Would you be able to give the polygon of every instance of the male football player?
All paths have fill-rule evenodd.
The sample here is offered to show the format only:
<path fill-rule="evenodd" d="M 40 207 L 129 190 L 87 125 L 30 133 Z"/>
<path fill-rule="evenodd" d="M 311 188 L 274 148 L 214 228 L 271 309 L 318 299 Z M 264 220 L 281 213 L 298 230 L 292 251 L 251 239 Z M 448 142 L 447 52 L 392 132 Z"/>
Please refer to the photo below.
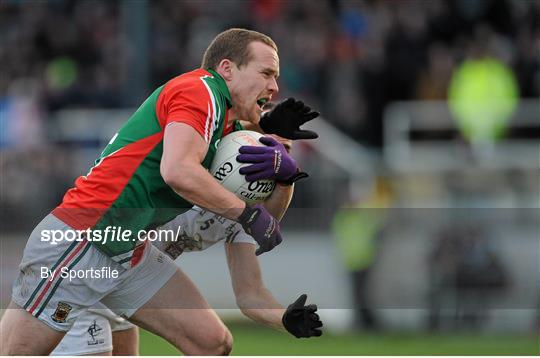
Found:
<path fill-rule="evenodd" d="M 52 351 L 82 311 L 100 302 L 118 314 L 166 339 L 185 354 L 226 354 L 231 350 L 232 340 L 230 333 L 204 299 L 189 278 L 166 256 L 146 241 L 138 241 L 135 233 L 164 224 L 195 205 L 237 222 L 257 243 L 258 247 L 240 245 L 229 254 L 234 268 L 246 283 L 256 274 L 255 255 L 271 250 L 282 241 L 277 217 L 283 213 L 292 193 L 291 184 L 299 178 L 297 164 L 278 143 L 267 142 L 267 151 L 246 154 L 243 159 L 257 166 L 251 177 L 272 179 L 280 183 L 271 198 L 263 205 L 249 206 L 219 185 L 207 171 L 215 152 L 215 143 L 224 135 L 234 130 L 236 118 L 259 124 L 263 131 L 294 139 L 314 138 L 317 134 L 299 129 L 301 125 L 319 115 L 301 102 L 289 99 L 261 118 L 261 106 L 278 91 L 279 60 L 275 43 L 266 35 L 251 30 L 231 29 L 217 35 L 205 53 L 201 68 L 174 78 L 151 94 L 114 137 L 88 174 L 77 179 L 75 187 L 67 192 L 61 204 L 39 223 L 30 236 L 23 255 L 19 276 L 14 284 L 11 302 L 0 323 L 0 355 L 19 354 L 44 355 Z M 254 287 L 242 286 L 238 296 L 252 298 L 248 300 L 238 299 L 242 310 L 253 310 L 261 321 L 281 328 L 284 309 L 261 292 L 257 299 L 246 293 Z M 43 233 L 53 231 L 67 236 L 75 231 L 87 233 L 83 240 L 64 240 L 53 245 L 43 240 Z M 84 272 L 105 270 L 116 274 L 106 279 L 69 278 L 59 273 Z M 121 236 L 107 240 L 101 235 L 112 230 Z M 301 304 L 300 311 L 309 316 L 309 307 Z"/>
<path fill-rule="evenodd" d="M 275 306 L 275 300 L 264 286 L 257 259 L 253 262 L 254 266 L 249 271 L 253 275 L 243 275 L 239 277 L 237 270 L 232 269 L 239 264 L 232 262 L 230 253 L 236 250 L 236 245 L 256 245 L 255 241 L 243 230 L 239 224 L 208 211 L 195 207 L 188 212 L 182 214 L 160 228 L 162 230 L 171 230 L 180 234 L 171 241 L 155 241 L 154 245 L 174 260 L 184 252 L 201 251 L 221 241 L 225 244 L 231 277 L 237 288 L 234 293 L 248 291 L 240 287 L 248 285 L 259 288 L 250 292 L 268 292 Z M 103 309 L 90 309 L 79 317 L 72 328 L 53 351 L 52 355 L 90 355 L 102 354 L 125 355 L 136 355 L 138 351 L 138 331 L 136 327 L 104 307 L 99 307 Z M 282 316 L 283 327 L 298 338 L 305 337 L 318 336 L 322 334 L 321 328 L 322 324 L 316 312 L 317 305 L 309 305 L 309 310 L 303 311 L 303 303 L 291 306 Z M 88 340 L 88 334 L 98 321 L 102 331 L 101 340 Z M 272 136 L 282 144 L 289 154 L 292 148 L 292 141 L 278 136 Z M 242 311 L 248 316 L 258 322 L 258 316 L 255 310 L 246 310 Z M 273 109 L 276 104 L 268 102 L 262 107 L 266 111 Z M 244 278 L 248 278 L 248 282 L 242 282 Z M 243 123 L 246 128 L 250 124 Z M 243 299 L 237 295 L 237 300 Z M 254 300 L 245 297 L 244 300 Z M 272 326 L 280 328 L 274 324 L 269 324 Z M 261 323 L 268 323 L 264 319 Z M 276 219 L 281 221 L 281 216 Z"/>

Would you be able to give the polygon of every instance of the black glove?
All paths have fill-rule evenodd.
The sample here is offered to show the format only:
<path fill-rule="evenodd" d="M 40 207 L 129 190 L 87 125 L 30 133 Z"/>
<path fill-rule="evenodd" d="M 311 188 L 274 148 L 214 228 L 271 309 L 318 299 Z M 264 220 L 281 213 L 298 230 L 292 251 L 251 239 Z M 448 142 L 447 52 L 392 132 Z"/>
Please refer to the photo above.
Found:
<path fill-rule="evenodd" d="M 255 253 L 257 256 L 263 253 L 271 250 L 282 242 L 279 223 L 261 204 L 257 204 L 253 206 L 247 205 L 237 220 L 242 226 L 247 234 L 251 235 L 259 245 Z"/>
<path fill-rule="evenodd" d="M 317 313 L 317 305 L 312 304 L 305 306 L 307 295 L 303 293 L 295 302 L 288 306 L 288 307 L 282 318 L 282 322 L 287 331 L 298 338 L 302 338 L 317 337 L 322 335 L 322 332 L 319 328 L 323 326 Z"/>
<path fill-rule="evenodd" d="M 313 139 L 318 138 L 318 134 L 312 131 L 306 130 L 301 130 L 300 126 L 309 121 L 319 116 L 318 112 L 312 110 L 301 101 L 297 101 L 293 98 L 288 98 L 278 104 L 270 111 L 263 113 L 260 120 L 259 124 L 265 133 L 270 134 L 276 134 L 282 137 L 293 140 L 300 139 Z"/>

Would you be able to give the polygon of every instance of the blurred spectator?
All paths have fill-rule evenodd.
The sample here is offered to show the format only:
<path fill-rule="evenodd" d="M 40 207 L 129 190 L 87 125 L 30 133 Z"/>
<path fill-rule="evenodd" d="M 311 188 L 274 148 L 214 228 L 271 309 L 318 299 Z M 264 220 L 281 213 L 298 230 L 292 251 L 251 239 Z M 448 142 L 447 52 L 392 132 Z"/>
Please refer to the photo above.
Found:
<path fill-rule="evenodd" d="M 416 98 L 420 100 L 446 100 L 448 88 L 451 78 L 454 62 L 450 49 L 441 43 L 434 43 L 429 47 L 428 54 L 428 64 L 421 72 L 418 79 L 418 83 L 416 89 Z"/>
<path fill-rule="evenodd" d="M 388 184 L 384 179 L 378 178 L 371 192 L 364 197 L 354 198 L 337 212 L 332 223 L 332 227 L 343 262 L 350 276 L 353 297 L 354 319 L 354 329 L 372 330 L 381 328 L 372 303 L 370 285 L 370 275 L 376 256 L 377 241 L 383 236 L 387 221 L 387 211 L 392 201 L 392 193 Z"/>
<path fill-rule="evenodd" d="M 429 259 L 431 283 L 429 329 L 453 328 L 478 329 L 486 322 L 489 309 L 489 303 L 508 285 L 506 271 L 499 258 L 489 245 L 486 233 L 480 228 L 461 224 L 444 227 L 438 234 L 437 240 Z"/>
<path fill-rule="evenodd" d="M 38 81 L 32 78 L 20 78 L 11 83 L 3 100 L 4 103 L 0 112 L 0 126 L 1 130 L 0 141 L 0 148 L 34 149 L 44 145 L 45 141 L 45 130 L 43 122 L 44 114 L 40 93 L 41 87 Z"/>
<path fill-rule="evenodd" d="M 493 53 L 497 48 L 490 48 L 489 43 L 496 37 L 488 27 L 478 28 L 475 41 L 471 45 L 469 57 L 458 66 L 452 75 L 449 91 L 449 105 L 461 131 L 465 137 L 474 144 L 491 144 L 505 133 L 509 121 L 516 108 L 519 94 L 516 79 L 511 69 L 502 61 L 496 58 Z M 501 52 L 500 57 L 505 57 Z"/>

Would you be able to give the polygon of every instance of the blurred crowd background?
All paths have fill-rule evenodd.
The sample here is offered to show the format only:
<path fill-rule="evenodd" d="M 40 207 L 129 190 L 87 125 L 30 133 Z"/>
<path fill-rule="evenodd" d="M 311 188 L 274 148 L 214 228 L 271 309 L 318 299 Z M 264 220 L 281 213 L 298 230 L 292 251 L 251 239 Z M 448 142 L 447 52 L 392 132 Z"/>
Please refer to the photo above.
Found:
<path fill-rule="evenodd" d="M 540 35 L 540 5 L 539 1 L 519 0 L 394 1 L 390 0 L 347 1 L 332 0 L 314 1 L 305 0 L 287 1 L 262 0 L 192 1 L 165 0 L 161 1 L 78 1 L 62 0 L 40 1 L 6 1 L 0 5 L 0 32 L 2 36 L 0 93 L 17 96 L 17 91 L 29 92 L 22 81 L 30 79 L 42 112 L 71 107 L 113 108 L 135 106 L 152 90 L 177 75 L 199 66 L 203 51 L 216 33 L 233 26 L 257 29 L 271 35 L 278 45 L 281 60 L 280 97 L 294 96 L 304 99 L 324 114 L 325 118 L 360 142 L 376 148 L 381 148 L 383 111 L 388 103 L 399 100 L 446 100 L 453 68 L 465 59 L 483 52 L 498 58 L 512 68 L 517 79 L 521 98 L 538 97 L 540 93 L 539 39 Z"/>
<path fill-rule="evenodd" d="M 289 0 L 143 0 L 95 1 L 56 0 L 44 1 L 2 0 L 0 4 L 0 109 L 1 231 L 26 233 L 42 215 L 55 206 L 77 175 L 84 174 L 111 135 L 152 90 L 179 74 L 198 67 L 205 48 L 216 34 L 229 27 L 252 28 L 270 35 L 278 45 L 281 64 L 279 100 L 294 95 L 322 112 L 319 142 L 297 144 L 294 151 L 312 178 L 299 186 L 284 228 L 303 233 L 318 230 L 318 237 L 335 248 L 342 266 L 350 273 L 352 298 L 359 310 L 355 321 L 358 327 L 379 328 L 384 319 L 377 318 L 372 303 L 378 297 L 379 307 L 429 307 L 428 327 L 480 327 L 486 319 L 489 302 L 499 295 L 498 308 L 521 310 L 520 321 L 512 326 L 505 315 L 499 316 L 502 327 L 531 327 L 538 318 L 531 318 L 540 301 L 539 183 L 540 157 L 540 0 Z M 458 85 L 456 72 L 472 60 L 492 59 L 497 71 L 487 72 L 487 77 L 500 72 L 510 105 L 492 110 L 506 112 L 503 130 L 478 144 L 455 115 L 475 113 L 462 108 L 452 111 L 448 104 Z M 423 137 L 427 156 L 407 154 Z M 453 156 L 460 165 L 442 165 Z M 403 142 L 396 142 L 392 133 L 404 134 Z M 408 304 L 391 299 L 400 295 Z M 444 121 L 431 132 L 424 130 Z"/>

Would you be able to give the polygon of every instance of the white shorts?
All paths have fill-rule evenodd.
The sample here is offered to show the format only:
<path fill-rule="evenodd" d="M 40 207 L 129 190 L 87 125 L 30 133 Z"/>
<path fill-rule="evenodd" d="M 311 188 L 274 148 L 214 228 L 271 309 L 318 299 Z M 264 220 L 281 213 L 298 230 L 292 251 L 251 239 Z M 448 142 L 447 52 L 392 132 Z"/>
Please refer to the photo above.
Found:
<path fill-rule="evenodd" d="M 138 265 L 128 270 L 104 254 L 88 241 L 74 242 L 64 240 L 56 244 L 41 240 L 41 230 L 70 230 L 71 228 L 50 213 L 34 230 L 30 236 L 24 251 L 19 274 L 13 285 L 12 300 L 55 330 L 68 331 L 82 312 L 100 302 L 117 314 L 128 318 L 150 299 L 173 275 L 178 269 L 171 259 L 157 250 L 153 245 L 146 245 L 142 258 Z M 83 277 L 79 276 L 72 278 L 57 274 L 51 279 L 48 274 L 53 270 L 61 272 L 61 268 L 67 268 L 66 273 L 86 273 Z M 101 278 L 97 278 L 97 271 L 102 272 Z"/>
<path fill-rule="evenodd" d="M 131 329 L 136 326 L 111 311 L 101 304 L 97 305 L 81 313 L 70 330 L 66 334 L 51 354 L 55 356 L 62 355 L 92 355 L 113 351 L 113 332 Z"/>

